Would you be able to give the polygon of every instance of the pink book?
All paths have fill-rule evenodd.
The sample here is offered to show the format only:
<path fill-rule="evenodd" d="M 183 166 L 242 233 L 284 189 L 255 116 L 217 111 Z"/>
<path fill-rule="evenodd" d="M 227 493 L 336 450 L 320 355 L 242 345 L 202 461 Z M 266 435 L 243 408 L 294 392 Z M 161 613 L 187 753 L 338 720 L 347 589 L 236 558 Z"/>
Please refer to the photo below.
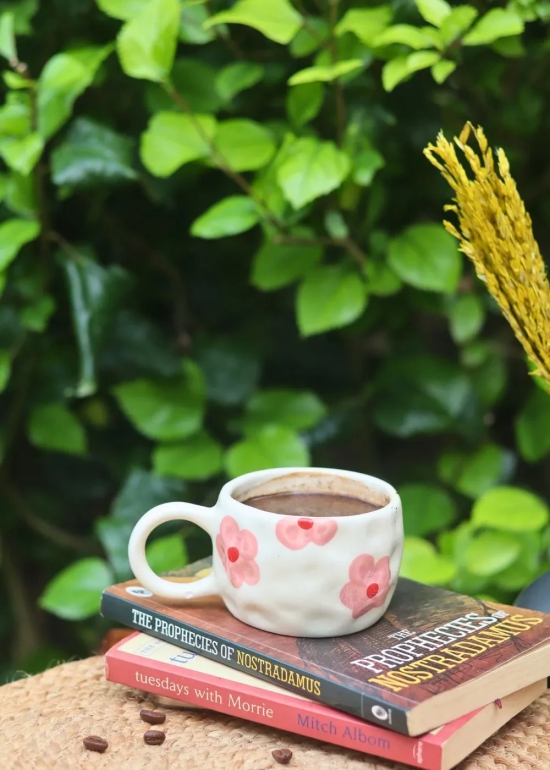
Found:
<path fill-rule="evenodd" d="M 505 697 L 499 704 L 491 703 L 424 735 L 411 737 L 388 730 L 306 698 L 197 654 L 141 633 L 135 633 L 119 642 L 105 654 L 105 671 L 107 680 L 148 692 L 154 693 L 179 704 L 209 709 L 383 758 L 431 770 L 448 770 L 456 765 L 508 721 L 542 694 L 546 688 L 546 678 Z"/>

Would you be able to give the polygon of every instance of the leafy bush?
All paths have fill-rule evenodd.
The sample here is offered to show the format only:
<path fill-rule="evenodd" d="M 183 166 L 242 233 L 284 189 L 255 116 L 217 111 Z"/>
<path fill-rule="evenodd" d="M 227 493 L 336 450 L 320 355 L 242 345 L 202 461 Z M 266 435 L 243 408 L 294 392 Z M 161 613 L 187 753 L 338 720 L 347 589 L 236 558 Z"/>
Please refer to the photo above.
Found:
<path fill-rule="evenodd" d="M 125 545 L 134 522 L 152 505 L 176 498 L 212 505 L 223 479 L 257 468 L 307 464 L 349 468 L 384 476 L 403 491 L 407 536 L 403 573 L 425 581 L 509 601 L 549 563 L 546 462 L 550 449 L 550 401 L 528 375 L 519 347 L 496 307 L 439 222 L 449 191 L 421 154 L 440 128 L 455 134 L 467 119 L 483 124 L 492 143 L 505 147 L 544 249 L 548 240 L 548 142 L 548 3 L 514 0 L 503 8 L 451 7 L 444 0 L 380 3 L 322 0 L 104 0 L 41 4 L 34 0 L 12 0 L 0 3 L 0 53 L 4 58 L 4 103 L 0 110 L 1 197 L 0 242 L 1 521 L 2 608 L 0 634 L 13 665 L 33 672 L 55 659 L 95 649 L 105 625 L 96 616 L 101 588 L 130 574 Z M 148 548 L 155 570 L 171 568 L 209 553 L 209 538 L 195 527 L 165 527 Z"/>

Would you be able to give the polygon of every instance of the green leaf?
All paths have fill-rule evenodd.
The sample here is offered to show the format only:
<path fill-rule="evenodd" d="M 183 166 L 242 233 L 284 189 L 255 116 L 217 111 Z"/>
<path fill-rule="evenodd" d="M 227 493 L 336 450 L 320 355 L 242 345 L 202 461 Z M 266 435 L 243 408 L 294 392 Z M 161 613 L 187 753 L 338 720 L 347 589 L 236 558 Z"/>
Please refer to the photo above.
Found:
<path fill-rule="evenodd" d="M 242 233 L 254 227 L 261 219 L 255 202 L 249 196 L 230 196 L 215 204 L 192 223 L 190 231 L 193 236 L 208 239 L 216 239 Z"/>
<path fill-rule="evenodd" d="M 252 396 L 247 405 L 247 415 L 246 426 L 247 432 L 253 431 L 268 423 L 287 426 L 298 431 L 305 430 L 314 426 L 326 415 L 326 408 L 315 392 L 285 389 L 271 389 L 258 392 Z"/>
<path fill-rule="evenodd" d="M 483 304 L 478 296 L 473 294 L 461 294 L 451 305 L 449 311 L 449 318 L 451 335 L 457 344 L 461 344 L 470 340 L 476 336 L 482 328 L 485 318 L 485 313 Z"/>
<path fill-rule="evenodd" d="M 4 0 L 0 5 L 1 9 L 12 12 L 14 16 L 14 30 L 16 35 L 28 35 L 33 32 L 30 21 L 37 12 L 39 8 L 39 0 Z"/>
<path fill-rule="evenodd" d="M 471 25 L 478 15 L 477 9 L 472 6 L 466 5 L 453 8 L 450 14 L 444 20 L 440 28 L 441 37 L 445 45 L 447 46 L 463 34 Z"/>
<path fill-rule="evenodd" d="M 299 330 L 303 336 L 309 336 L 349 325 L 362 314 L 367 304 L 367 296 L 364 284 L 356 271 L 349 269 L 343 264 L 321 266 L 312 270 L 302 282 L 298 290 L 296 310 Z"/>
<path fill-rule="evenodd" d="M 275 42 L 286 45 L 292 40 L 302 25 L 302 19 L 288 0 L 268 0 L 239 0 L 229 9 L 218 13 L 211 17 L 203 26 L 207 29 L 220 23 L 239 24 L 251 27 L 259 31 L 266 37 Z"/>
<path fill-rule="evenodd" d="M 48 322 L 55 310 L 55 302 L 51 296 L 45 295 L 36 300 L 35 302 L 25 307 L 20 314 L 20 321 L 24 327 L 32 331 L 40 333 L 45 331 Z"/>
<path fill-rule="evenodd" d="M 438 467 L 440 477 L 462 494 L 475 500 L 489 490 L 502 482 L 509 468 L 510 460 L 508 453 L 498 445 L 489 443 L 482 446 L 472 454 L 464 456 L 456 453 L 448 453 L 441 456 Z"/>
<path fill-rule="evenodd" d="M 224 102 L 230 102 L 236 95 L 260 82 L 264 76 L 264 68 L 259 64 L 252 62 L 237 62 L 228 65 L 219 72 L 216 79 L 216 88 L 217 92 Z"/>
<path fill-rule="evenodd" d="M 349 237 L 349 230 L 345 221 L 341 213 L 336 210 L 330 210 L 325 213 L 324 222 L 326 230 L 331 237 L 335 239 L 343 239 Z"/>
<path fill-rule="evenodd" d="M 451 429 L 459 424 L 462 415 L 472 397 L 472 389 L 467 377 L 462 373 L 458 367 L 438 358 L 427 356 L 402 355 L 388 360 L 378 373 L 376 381 L 376 398 L 374 412 L 374 418 L 376 425 L 389 434 L 403 438 L 419 434 L 430 434 Z"/>
<path fill-rule="evenodd" d="M 265 166 L 272 158 L 276 149 L 271 132 L 263 126 L 250 120 L 236 119 L 219 123 L 214 139 L 214 144 L 224 160 L 223 165 L 239 172 L 243 171 L 256 170 Z M 212 159 L 215 164 L 217 155 L 214 151 Z"/>
<path fill-rule="evenodd" d="M 183 442 L 175 444 L 157 446 L 153 453 L 153 469 L 160 476 L 166 476 L 180 478 L 188 480 L 205 480 L 219 473 L 222 469 L 223 451 L 219 443 L 211 438 L 206 432 L 201 431 Z"/>
<path fill-rule="evenodd" d="M 370 185 L 377 171 L 385 166 L 385 161 L 382 155 L 376 149 L 369 147 L 365 147 L 354 157 L 353 164 L 352 177 L 354 182 L 359 185 L 366 187 Z"/>
<path fill-rule="evenodd" d="M 384 88 L 388 92 L 393 90 L 397 84 L 401 82 L 414 73 L 421 70 L 432 66 L 438 62 L 440 58 L 440 54 L 435 52 L 427 51 L 419 51 L 407 55 L 396 57 L 385 64 L 382 73 L 382 80 Z"/>
<path fill-rule="evenodd" d="M 491 576 L 510 566 L 516 560 L 522 547 L 515 536 L 507 532 L 493 531 L 495 532 L 483 532 L 477 535 L 469 544 L 466 551 L 466 564 L 468 571 L 475 575 L 484 576 Z"/>
<path fill-rule="evenodd" d="M 202 3 L 192 4 L 184 3 L 181 14 L 179 34 L 180 40 L 186 43 L 197 45 L 203 45 L 215 39 L 215 35 L 213 31 L 208 29 L 204 29 L 204 24 L 209 17 L 208 6 Z"/>
<path fill-rule="evenodd" d="M 529 462 L 537 462 L 550 453 L 550 395 L 537 387 L 532 392 L 529 398 L 516 418 L 515 429 L 517 445 L 522 458 Z"/>
<path fill-rule="evenodd" d="M 311 137 L 296 140 L 290 147 L 286 158 L 279 167 L 277 173 L 278 182 L 286 198 L 294 208 L 298 209 L 315 199 L 330 192 L 338 187 L 346 177 L 350 169 L 349 157 L 331 142 L 322 142 Z"/>
<path fill-rule="evenodd" d="M 402 44 L 410 47 L 416 50 L 434 47 L 430 37 L 424 33 L 421 29 L 407 24 L 398 24 L 388 28 L 383 32 L 374 40 L 373 45 L 379 47 L 395 44 Z"/>
<path fill-rule="evenodd" d="M 8 60 L 13 60 L 17 59 L 17 54 L 14 30 L 14 16 L 13 12 L 5 12 L 0 15 L 0 54 Z"/>
<path fill-rule="evenodd" d="M 0 350 L 0 393 L 4 392 L 8 384 L 11 373 L 11 352 L 8 350 Z"/>
<path fill-rule="evenodd" d="M 33 175 L 22 175 L 17 172 L 12 171 L 7 181 L 7 185 L 5 193 L 5 202 L 9 209 L 15 213 L 20 215 L 28 220 L 36 218 L 37 208 Z"/>
<path fill-rule="evenodd" d="M 412 226 L 391 241 L 388 256 L 390 266 L 405 282 L 416 288 L 428 291 L 453 293 L 457 287 L 461 272 L 462 262 L 455 240 L 440 224 L 422 224 Z"/>
<path fill-rule="evenodd" d="M 180 19 L 180 8 L 178 0 L 151 0 L 122 27 L 117 39 L 117 50 L 122 69 L 130 77 L 159 82 L 166 80 L 170 74 L 174 60 L 176 50 Z"/>
<path fill-rule="evenodd" d="M 347 11 L 335 29 L 336 35 L 342 36 L 348 32 L 353 32 L 366 46 L 372 46 L 374 41 L 390 23 L 392 16 L 392 8 L 388 5 L 382 5 L 374 8 L 354 8 Z"/>
<path fill-rule="evenodd" d="M 475 25 L 467 35 L 463 38 L 462 43 L 467 46 L 482 45 L 490 44 L 503 37 L 507 37 L 521 34 L 524 29 L 524 22 L 515 12 L 501 8 L 496 8 L 488 11 Z"/>
<path fill-rule="evenodd" d="M 452 10 L 451 6 L 444 0 L 415 0 L 418 10 L 425 21 L 437 27 L 440 27 L 444 21 L 450 14 Z"/>
<path fill-rule="evenodd" d="M 214 117 L 207 115 L 182 115 L 169 112 L 162 112 L 153 116 L 141 138 L 140 154 L 145 167 L 153 174 L 160 177 L 166 177 L 170 175 L 183 165 L 188 162 L 208 157 L 211 150 L 210 145 L 216 129 L 216 123 Z"/>
<path fill-rule="evenodd" d="M 113 583 L 114 579 L 113 573 L 105 561 L 96 557 L 89 557 L 73 563 L 56 575 L 47 585 L 39 600 L 39 605 L 45 610 L 65 620 L 82 620 L 97 614 L 99 611 L 102 592 Z"/>
<path fill-rule="evenodd" d="M 448 493 L 434 486 L 419 483 L 405 485 L 400 488 L 399 492 L 402 502 L 405 534 L 411 536 L 423 536 L 447 529 L 456 516 L 456 507 L 453 500 Z"/>
<path fill-rule="evenodd" d="M 456 63 L 448 60 L 441 60 L 432 66 L 431 71 L 432 75 L 434 79 L 438 84 L 442 84 L 452 73 L 456 68 Z"/>
<path fill-rule="evenodd" d="M 3 221 L 0 225 L 0 272 L 4 271 L 11 263 L 25 244 L 37 238 L 40 231 L 40 227 L 38 223 L 33 221 L 22 219 L 15 218 Z"/>
<path fill-rule="evenodd" d="M 369 259 L 364 266 L 364 272 L 366 283 L 368 293 L 377 296 L 390 296 L 401 290 L 402 282 L 398 275 L 384 262 L 377 260 Z"/>
<path fill-rule="evenodd" d="M 146 546 L 146 559 L 151 569 L 157 574 L 183 568 L 188 562 L 188 556 L 186 547 L 183 539 L 180 534 L 175 534 L 159 538 Z"/>
<path fill-rule="evenodd" d="M 472 371 L 471 378 L 474 388 L 482 405 L 487 408 L 494 406 L 499 400 L 505 391 L 507 378 L 506 359 L 496 350 L 491 350 L 485 361 Z"/>
<path fill-rule="evenodd" d="M 236 443 L 225 453 L 225 466 L 228 474 L 232 477 L 259 470 L 282 467 L 304 467 L 309 466 L 310 460 L 308 450 L 296 432 L 285 426 L 273 425 L 267 425 L 253 435 Z"/>
<path fill-rule="evenodd" d="M 547 506 L 540 498 L 529 492 L 515 487 L 501 486 L 488 491 L 475 503 L 472 512 L 472 523 L 477 527 L 489 527 L 510 532 L 521 533 L 539 530 L 548 524 L 549 518 L 549 511 Z"/>
<path fill-rule="evenodd" d="M 106 268 L 102 267 L 93 259 L 83 255 L 78 259 L 65 259 L 63 263 L 68 284 L 73 323 L 79 349 L 80 365 L 79 378 L 75 394 L 80 397 L 91 395 L 96 391 L 96 359 L 102 347 L 113 320 L 114 314 L 127 287 L 127 273 L 117 265 Z"/>
<path fill-rule="evenodd" d="M 310 55 L 319 49 L 323 44 L 327 38 L 329 33 L 329 26 L 326 20 L 318 17 L 307 17 L 302 28 L 298 32 L 291 42 L 289 48 L 291 56 L 298 58 Z"/>
<path fill-rule="evenodd" d="M 293 86 L 322 81 L 323 82 L 331 82 L 342 76 L 358 70 L 364 66 L 363 60 L 359 59 L 353 59 L 355 60 L 341 61 L 330 65 L 309 67 L 298 72 L 291 76 L 288 81 L 289 86 Z"/>
<path fill-rule="evenodd" d="M 323 86 L 318 82 L 315 82 L 297 86 L 295 86 L 287 91 L 286 108 L 290 120 L 297 128 L 301 127 L 316 117 L 320 110 L 323 102 L 324 94 Z"/>
<path fill-rule="evenodd" d="M 255 346 L 248 343 L 244 340 L 232 336 L 210 340 L 199 347 L 196 354 L 198 362 L 206 378 L 208 398 L 217 404 L 228 406 L 234 406 L 245 401 L 257 386 L 261 371 L 260 358 Z"/>
<path fill-rule="evenodd" d="M 161 478 L 148 471 L 137 468 L 131 470 L 117 496 L 111 510 L 111 518 L 128 523 L 132 528 L 140 517 L 148 510 L 160 504 L 180 499 L 185 495 L 186 487 L 182 482 L 171 479 Z"/>
<path fill-rule="evenodd" d="M 28 434 L 29 440 L 36 448 L 76 455 L 84 455 L 87 451 L 86 435 L 82 426 L 78 420 L 68 408 L 59 402 L 35 407 L 31 411 L 28 426 Z"/>
<path fill-rule="evenodd" d="M 22 138 L 5 137 L 0 139 L 0 155 L 8 166 L 15 171 L 23 175 L 28 175 L 35 166 L 41 155 L 44 147 L 43 141 L 39 133 L 33 132 Z"/>
<path fill-rule="evenodd" d="M 114 18 L 125 21 L 129 20 L 140 13 L 151 0 L 96 0 L 98 7 L 106 14 Z"/>
<path fill-rule="evenodd" d="M 217 70 L 209 64 L 196 58 L 179 58 L 175 61 L 170 78 L 171 86 L 183 99 L 187 104 L 190 113 L 201 114 L 208 114 L 217 112 L 223 106 L 223 101 L 216 89 Z M 161 84 L 150 82 L 146 84 L 145 102 L 150 113 L 163 112 L 173 112 L 181 114 L 181 107 L 174 98 Z"/>
<path fill-rule="evenodd" d="M 35 85 L 34 81 L 19 74 L 8 70 L 3 72 L 2 75 L 4 82 L 8 88 L 16 90 L 21 89 L 29 89 Z"/>
<path fill-rule="evenodd" d="M 74 102 L 92 83 L 101 64 L 112 50 L 111 44 L 102 47 L 96 46 L 85 47 L 54 55 L 45 65 L 39 77 L 37 89 L 37 109 L 38 129 L 39 133 L 44 140 L 48 139 L 64 124 L 71 114 Z"/>
<path fill-rule="evenodd" d="M 115 132 L 111 129 L 83 116 L 72 123 L 63 143 L 56 147 L 51 156 L 53 181 L 57 186 L 66 185 L 74 187 L 105 183 L 113 183 L 137 179 L 137 174 L 132 165 L 132 156 L 133 144 L 132 140 Z"/>
<path fill-rule="evenodd" d="M 310 271 L 322 258 L 322 248 L 316 245 L 277 244 L 267 239 L 254 257 L 250 282 L 258 288 L 264 291 L 271 291 L 279 289 L 292 283 Z"/>
<path fill-rule="evenodd" d="M 159 441 L 175 441 L 186 438 L 197 432 L 202 424 L 205 405 L 205 386 L 201 373 L 195 365 L 187 360 L 183 376 L 162 380 L 141 379 L 121 384 L 114 388 L 114 393 L 121 409 L 137 430 L 149 438 Z"/>
<path fill-rule="evenodd" d="M 430 585 L 445 586 L 451 581 L 457 572 L 457 568 L 453 561 L 447 557 L 439 554 L 431 543 L 416 537 L 406 537 L 404 543 L 404 552 L 400 572 L 401 576 Z"/>
<path fill-rule="evenodd" d="M 116 580 L 121 581 L 132 579 L 133 575 L 128 558 L 128 542 L 132 532 L 133 526 L 127 522 L 114 519 L 110 517 L 97 518 L 94 525 L 95 534 L 99 540 L 104 550 L 110 565 L 115 573 Z"/>

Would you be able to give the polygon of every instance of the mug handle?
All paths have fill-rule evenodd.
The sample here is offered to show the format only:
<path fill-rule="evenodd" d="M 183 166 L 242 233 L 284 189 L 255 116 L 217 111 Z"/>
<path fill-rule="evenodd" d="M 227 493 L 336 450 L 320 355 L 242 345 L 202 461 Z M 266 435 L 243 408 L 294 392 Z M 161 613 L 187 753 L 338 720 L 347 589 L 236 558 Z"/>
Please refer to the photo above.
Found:
<path fill-rule="evenodd" d="M 184 502 L 172 502 L 156 506 L 143 515 L 134 527 L 129 541 L 128 550 L 129 561 L 133 573 L 142 586 L 148 589 L 158 596 L 167 599 L 187 600 L 220 594 L 214 572 L 198 580 L 187 583 L 177 583 L 162 578 L 152 571 L 147 561 L 145 549 L 148 536 L 156 527 L 165 522 L 176 520 L 190 521 L 208 532 L 214 544 L 215 536 L 214 531 L 219 518 L 215 513 L 215 509 Z"/>

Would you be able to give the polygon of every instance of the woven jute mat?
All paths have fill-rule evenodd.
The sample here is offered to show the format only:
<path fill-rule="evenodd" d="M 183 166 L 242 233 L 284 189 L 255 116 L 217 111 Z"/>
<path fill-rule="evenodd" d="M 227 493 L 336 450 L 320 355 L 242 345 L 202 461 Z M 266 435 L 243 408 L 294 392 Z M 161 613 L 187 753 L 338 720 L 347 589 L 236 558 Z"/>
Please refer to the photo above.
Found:
<path fill-rule="evenodd" d="M 139 717 L 139 709 L 156 706 L 155 698 L 106 681 L 103 674 L 104 658 L 94 657 L 85 660 L 64 664 L 37 676 L 17 681 L 0 688 L 0 769 L 5 770 L 274 770 L 281 768 L 271 757 L 272 749 L 289 747 L 294 753 L 288 770 L 402 770 L 402 766 L 381 761 L 374 758 L 207 711 L 166 709 L 168 716 L 162 728 L 167 735 L 163 746 L 146 746 L 142 735 L 148 727 Z M 550 693 L 523 712 L 459 766 L 461 770 L 550 770 Z M 103 755 L 84 750 L 82 739 L 91 733 L 108 739 L 109 747 Z"/>

